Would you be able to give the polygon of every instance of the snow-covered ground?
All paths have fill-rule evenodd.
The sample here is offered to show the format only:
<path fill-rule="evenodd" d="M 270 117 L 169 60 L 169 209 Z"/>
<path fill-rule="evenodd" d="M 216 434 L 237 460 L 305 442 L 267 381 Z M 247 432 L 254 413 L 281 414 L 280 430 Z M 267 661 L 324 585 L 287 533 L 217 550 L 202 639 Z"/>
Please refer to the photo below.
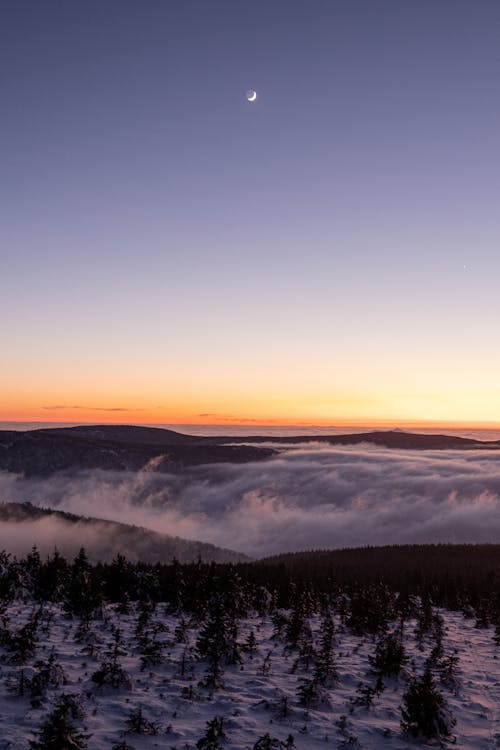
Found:
<path fill-rule="evenodd" d="M 354 704 L 359 683 L 374 685 L 368 658 L 373 652 L 373 639 L 351 635 L 337 622 L 334 652 L 340 682 L 326 692 L 326 701 L 308 710 L 298 703 L 297 688 L 306 675 L 300 666 L 293 671 L 298 652 L 286 650 L 282 640 L 274 638 L 271 619 L 255 615 L 242 621 L 238 641 L 244 642 L 252 630 L 258 643 L 254 653 L 243 653 L 243 663 L 224 667 L 224 686 L 214 691 L 199 685 L 208 665 L 197 658 L 195 647 L 198 629 L 188 626 L 184 643 L 174 634 L 180 618 L 165 614 L 165 607 L 160 604 L 152 616 L 158 639 L 166 644 L 163 664 L 142 669 L 136 635 L 137 613 L 134 606 L 128 614 L 119 614 L 111 604 L 104 608 L 104 619 L 92 621 L 90 634 L 76 643 L 79 620 L 66 618 L 57 604 L 43 607 L 54 616 L 47 625 L 41 619 L 36 652 L 25 665 L 10 663 L 7 648 L 0 649 L 0 749 L 28 749 L 61 692 L 81 694 L 85 715 L 72 723 L 89 735 L 88 750 L 109 750 L 121 741 L 138 750 L 149 748 L 194 749 L 198 740 L 205 735 L 206 723 L 216 716 L 224 717 L 225 747 L 237 750 L 251 750 L 258 739 L 267 733 L 283 742 L 292 734 L 297 750 L 315 750 L 353 745 L 371 749 L 415 747 L 419 742 L 402 734 L 400 726 L 402 696 L 406 688 L 405 675 L 385 680 L 385 689 L 369 709 Z M 500 747 L 500 662 L 491 629 L 475 629 L 474 622 L 458 613 L 442 612 L 445 625 L 444 648 L 446 654 L 459 653 L 457 684 L 439 685 L 457 721 L 453 730 L 458 748 L 478 750 Z M 52 652 L 64 671 L 67 683 L 47 689 L 46 695 L 34 701 L 30 695 L 19 696 L 11 692 L 21 673 L 30 678 L 37 660 L 47 660 Z M 98 688 L 91 678 L 114 643 L 113 628 L 119 627 L 123 642 L 119 662 L 131 679 L 131 686 Z M 405 644 L 410 660 L 405 668 L 406 675 L 411 674 L 413 660 L 419 673 L 432 645 L 429 641 L 421 652 L 416 646 L 411 620 L 405 627 Z M 158 734 L 124 734 L 129 713 L 140 707 L 145 719 L 158 724 Z M 35 605 L 13 601 L 5 611 L 11 632 L 26 623 Z M 319 618 L 313 617 L 311 623 L 316 642 L 319 637 Z M 93 643 L 93 654 L 81 653 L 87 643 Z M 184 654 L 184 676 L 180 673 Z"/>

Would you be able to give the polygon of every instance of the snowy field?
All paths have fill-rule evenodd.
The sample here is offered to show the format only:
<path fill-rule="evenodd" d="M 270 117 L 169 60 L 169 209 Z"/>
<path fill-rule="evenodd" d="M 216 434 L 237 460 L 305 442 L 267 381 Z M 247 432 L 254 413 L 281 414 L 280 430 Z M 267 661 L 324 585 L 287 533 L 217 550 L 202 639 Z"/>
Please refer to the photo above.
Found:
<path fill-rule="evenodd" d="M 105 605 L 102 618 L 91 621 L 88 628 L 82 628 L 79 619 L 68 619 L 57 605 L 45 605 L 37 623 L 37 642 L 28 658 L 23 660 L 4 644 L 1 650 L 0 750 L 29 748 L 62 693 L 76 695 L 79 707 L 70 718 L 73 727 L 89 736 L 81 742 L 91 750 L 118 748 L 225 748 L 250 750 L 268 733 L 268 743 L 257 747 L 315 750 L 349 746 L 369 748 L 409 748 L 427 744 L 403 734 L 400 726 L 402 697 L 413 669 L 420 673 L 432 647 L 432 641 L 424 639 L 421 649 L 416 645 L 414 621 L 405 622 L 403 640 L 408 659 L 398 677 L 384 678 L 384 690 L 374 697 L 372 707 L 359 706 L 360 686 L 373 686 L 375 681 L 369 658 L 375 650 L 373 637 L 352 635 L 335 616 L 333 654 L 339 682 L 321 691 L 321 698 L 308 707 L 299 704 L 298 690 L 311 669 L 307 659 L 276 635 L 276 621 L 255 614 L 239 622 L 238 641 L 242 646 L 240 663 L 224 665 L 218 689 L 202 686 L 208 669 L 196 648 L 200 625 L 194 628 L 187 617 L 167 615 L 161 604 L 140 623 L 136 604 L 124 615 L 113 605 Z M 492 628 L 476 629 L 474 619 L 465 619 L 460 613 L 441 612 L 444 622 L 443 657 L 459 656 L 454 680 L 435 679 L 456 721 L 452 734 L 458 748 L 478 750 L 500 747 L 500 666 Z M 17 633 L 33 614 L 34 605 L 13 601 L 3 612 L 3 632 Z M 125 672 L 120 687 L 100 686 L 92 678 L 103 663 L 113 661 Z M 159 664 L 147 665 L 137 639 L 147 631 L 155 643 Z M 201 741 L 206 735 L 206 722 L 222 716 L 222 735 L 212 744 Z M 42 689 L 35 690 L 33 677 L 53 655 Z M 313 647 L 317 648 L 320 638 L 320 617 L 310 617 Z M 141 708 L 142 734 L 131 732 L 128 719 Z"/>

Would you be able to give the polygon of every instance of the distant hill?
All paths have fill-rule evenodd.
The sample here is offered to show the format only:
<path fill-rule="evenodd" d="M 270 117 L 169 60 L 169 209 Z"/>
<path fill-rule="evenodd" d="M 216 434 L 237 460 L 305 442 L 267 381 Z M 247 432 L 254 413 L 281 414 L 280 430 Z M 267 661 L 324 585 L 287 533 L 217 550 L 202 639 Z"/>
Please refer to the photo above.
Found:
<path fill-rule="evenodd" d="M 28 552 L 35 543 L 41 552 L 48 554 L 56 547 L 66 558 L 74 557 L 83 545 L 92 561 L 110 562 L 118 553 L 133 561 L 170 563 L 174 558 L 183 563 L 195 562 L 199 557 L 205 562 L 232 563 L 248 561 L 249 557 L 237 552 L 206 543 L 179 538 L 141 527 L 100 519 L 84 517 L 56 510 L 41 508 L 28 503 L 0 503 L 0 548 L 20 556 Z"/>
<path fill-rule="evenodd" d="M 311 442 L 338 445 L 370 444 L 393 449 L 439 450 L 500 449 L 500 441 L 482 441 L 450 435 L 435 435 L 411 433 L 398 430 L 339 435 L 255 436 L 230 436 L 204 437 L 185 435 L 168 429 L 122 425 L 96 425 L 43 429 L 24 431 L 0 431 L 0 469 L 30 476 L 46 476 L 63 471 L 67 472 L 91 469 L 126 471 L 149 470 L 174 473 L 193 465 L 220 463 L 241 463 L 268 459 L 277 454 L 276 444 L 293 447 L 298 444 Z"/>
<path fill-rule="evenodd" d="M 123 471 L 138 471 L 146 468 L 157 471 L 176 472 L 187 466 L 223 462 L 238 463 L 265 459 L 275 454 L 273 448 L 242 445 L 225 445 L 224 441 L 195 437 L 157 428 L 146 428 L 131 426 L 85 426 L 69 428 L 56 428 L 26 431 L 0 431 L 0 469 L 30 476 L 47 476 L 57 472 L 96 469 Z"/>
<path fill-rule="evenodd" d="M 145 427 L 129 425 L 84 425 L 80 426 L 57 428 L 45 428 L 33 431 L 39 434 L 51 436 L 63 435 L 93 441 L 95 440 L 128 444 L 136 444 L 162 446 L 169 445 L 203 445 L 204 438 L 176 432 L 165 428 Z"/>
<path fill-rule="evenodd" d="M 411 433 L 398 429 L 384 431 L 375 431 L 360 433 L 336 435 L 294 436 L 274 437 L 262 436 L 240 437 L 226 437 L 225 441 L 233 444 L 250 443 L 264 443 L 269 442 L 293 445 L 306 442 L 325 443 L 333 445 L 354 445 L 364 443 L 377 445 L 382 447 L 398 449 L 423 449 L 432 450 L 461 449 L 500 449 L 500 441 L 483 441 L 451 435 Z"/>

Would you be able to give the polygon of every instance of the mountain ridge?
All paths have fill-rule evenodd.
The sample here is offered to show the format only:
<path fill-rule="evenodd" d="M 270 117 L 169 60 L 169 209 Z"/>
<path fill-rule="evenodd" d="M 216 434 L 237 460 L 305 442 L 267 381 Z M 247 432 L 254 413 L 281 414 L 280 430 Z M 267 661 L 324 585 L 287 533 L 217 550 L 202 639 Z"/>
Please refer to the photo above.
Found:
<path fill-rule="evenodd" d="M 66 511 L 34 505 L 32 503 L 0 502 L 0 530 L 3 524 L 8 524 L 17 545 L 21 536 L 14 532 L 22 530 L 23 526 L 35 524 L 42 530 L 49 531 L 53 528 L 56 533 L 49 534 L 47 542 L 44 535 L 31 536 L 25 545 L 28 552 L 35 540 L 38 546 L 40 540 L 50 553 L 55 546 L 68 557 L 76 555 L 81 547 L 85 547 L 89 558 L 103 562 L 112 560 L 117 554 L 121 554 L 132 560 L 154 563 L 170 563 L 174 558 L 182 563 L 194 562 L 199 558 L 206 562 L 234 563 L 251 561 L 250 557 L 234 550 L 195 540 L 191 540 L 143 527 L 111 520 L 74 514 Z M 8 547 L 11 542 L 7 535 L 3 535 Z"/>
<path fill-rule="evenodd" d="M 128 425 L 92 425 L 74 427 L 46 428 L 23 431 L 0 431 L 0 470 L 31 476 L 48 476 L 55 473 L 94 469 L 122 471 L 139 471 L 147 467 L 158 472 L 177 473 L 190 466 L 218 463 L 243 463 L 266 460 L 278 454 L 276 444 L 292 447 L 301 443 L 322 443 L 328 445 L 346 445 L 369 444 L 392 449 L 409 450 L 500 450 L 500 440 L 485 441 L 453 435 L 412 433 L 399 430 L 376 431 L 335 435 L 323 435 L 265 436 L 261 435 L 237 436 L 201 436 L 187 435 L 163 428 Z"/>

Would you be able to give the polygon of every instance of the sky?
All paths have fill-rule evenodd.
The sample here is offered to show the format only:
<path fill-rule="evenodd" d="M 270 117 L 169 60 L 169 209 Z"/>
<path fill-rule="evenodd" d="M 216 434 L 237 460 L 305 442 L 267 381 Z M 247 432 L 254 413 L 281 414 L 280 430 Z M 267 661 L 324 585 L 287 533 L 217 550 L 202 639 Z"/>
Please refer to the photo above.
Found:
<path fill-rule="evenodd" d="M 299 0 L 86 0 L 82 2 L 4 0 L 0 10 L 0 254 L 0 420 L 165 423 L 373 424 L 398 422 L 500 424 L 499 348 L 500 204 L 500 3 L 496 0 Z M 252 104 L 244 96 L 249 88 L 259 94 Z"/>

